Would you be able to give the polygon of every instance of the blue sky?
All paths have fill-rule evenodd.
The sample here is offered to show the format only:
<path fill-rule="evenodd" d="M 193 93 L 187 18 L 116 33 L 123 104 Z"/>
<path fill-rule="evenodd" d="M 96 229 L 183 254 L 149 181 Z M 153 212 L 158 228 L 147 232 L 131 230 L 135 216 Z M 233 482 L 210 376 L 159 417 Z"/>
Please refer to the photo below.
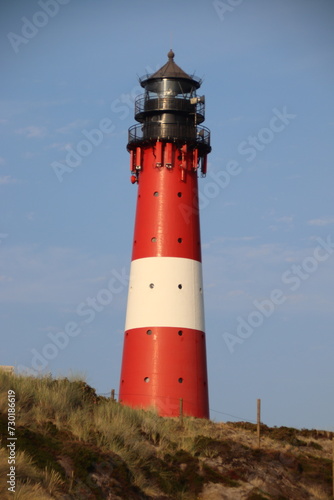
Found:
<path fill-rule="evenodd" d="M 334 334 L 333 330 L 334 220 L 333 196 L 334 118 L 333 93 L 334 5 L 331 0 L 260 0 L 126 1 L 89 0 L 11 1 L 2 1 L 0 21 L 1 43 L 0 187 L 1 197 L 0 246 L 0 322 L 2 345 L 0 364 L 14 365 L 20 370 L 29 368 L 56 375 L 83 374 L 100 394 L 118 388 L 135 206 L 136 189 L 129 181 L 129 156 L 126 150 L 127 130 L 133 123 L 133 100 L 141 92 L 137 77 L 154 71 L 164 64 L 172 45 L 177 65 L 204 79 L 200 92 L 206 95 L 206 126 L 211 129 L 212 145 L 207 178 L 200 179 L 201 223 L 211 418 L 218 420 L 256 419 L 256 398 L 262 398 L 262 420 L 268 424 L 333 430 Z"/>

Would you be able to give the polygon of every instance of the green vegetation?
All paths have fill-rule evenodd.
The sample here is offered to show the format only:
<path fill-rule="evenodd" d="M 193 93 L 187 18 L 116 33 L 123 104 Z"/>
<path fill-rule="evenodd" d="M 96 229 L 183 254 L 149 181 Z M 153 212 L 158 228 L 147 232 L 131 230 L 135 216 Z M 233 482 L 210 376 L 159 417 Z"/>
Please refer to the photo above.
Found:
<path fill-rule="evenodd" d="M 265 435 L 272 440 L 260 449 L 256 448 L 256 437 L 250 423 L 226 424 L 186 417 L 182 425 L 178 419 L 160 417 L 153 411 L 135 410 L 121 405 L 107 398 L 97 396 L 94 390 L 81 380 L 25 377 L 0 373 L 0 498 L 18 500 L 81 499 L 104 499 L 108 497 L 134 500 L 157 499 L 186 500 L 211 498 L 210 488 L 245 491 L 244 498 L 248 500 L 272 499 L 327 498 L 331 483 L 331 462 L 326 453 L 327 439 L 323 436 L 321 443 L 305 439 L 316 439 L 314 435 L 300 435 L 300 431 L 286 428 L 270 429 L 264 426 Z M 15 391 L 16 405 L 16 494 L 7 491 L 6 476 L 8 472 L 7 427 L 8 389 Z M 270 474 L 273 474 L 274 488 L 270 486 Z M 277 441 L 284 443 L 280 449 L 274 446 Z M 277 477 L 283 477 L 282 486 L 277 484 Z M 308 488 L 313 488 L 312 496 L 307 496 Z"/>

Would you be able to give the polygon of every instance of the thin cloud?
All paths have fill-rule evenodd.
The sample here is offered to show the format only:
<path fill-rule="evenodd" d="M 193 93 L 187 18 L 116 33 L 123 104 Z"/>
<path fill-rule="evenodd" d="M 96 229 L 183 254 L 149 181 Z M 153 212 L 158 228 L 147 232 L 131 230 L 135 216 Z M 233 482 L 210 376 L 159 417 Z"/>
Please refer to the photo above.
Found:
<path fill-rule="evenodd" d="M 289 230 L 293 229 L 294 226 L 293 221 L 293 216 L 283 216 L 276 219 L 275 218 L 275 222 L 281 225 L 281 227 L 284 227 L 285 225 L 285 230 Z"/>
<path fill-rule="evenodd" d="M 116 263 L 112 256 L 107 254 L 102 256 L 98 259 L 93 258 L 79 251 L 75 248 L 59 247 L 54 247 L 41 248 L 37 245 L 18 245 L 11 246 L 8 244 L 1 246 L 0 275 L 7 287 L 0 287 L 0 301 L 15 303 L 46 303 L 72 305 L 76 308 L 77 304 L 89 297 L 94 296 L 102 289 L 107 287 L 114 271 L 126 279 L 127 273 L 123 263 Z M 119 298 L 125 303 L 127 288 L 126 283 L 119 282 L 122 286 L 122 293 Z"/>
<path fill-rule="evenodd" d="M 246 292 L 245 291 L 240 289 L 235 289 L 237 290 L 231 290 L 226 294 L 230 297 L 239 297 L 246 294 Z"/>
<path fill-rule="evenodd" d="M 30 221 L 34 221 L 35 219 L 35 212 L 31 211 L 32 212 L 29 212 L 25 214 L 25 218 Z"/>
<path fill-rule="evenodd" d="M 213 245 L 219 245 L 222 243 L 247 242 L 255 240 L 257 238 L 254 236 L 240 236 L 236 237 L 220 237 L 210 241 L 202 244 L 202 247 L 207 248 L 212 246 Z"/>
<path fill-rule="evenodd" d="M 286 298 L 286 304 L 282 305 L 279 309 L 298 307 L 298 311 L 332 312 L 332 304 L 330 300 L 331 278 L 334 262 L 333 257 L 329 257 L 327 261 L 319 262 L 317 267 L 311 268 L 307 267 L 314 261 L 314 251 L 319 245 L 318 239 L 311 246 L 307 240 L 301 247 L 278 244 L 267 244 L 259 243 L 255 240 L 250 242 L 237 242 L 233 245 L 220 244 L 221 249 L 215 252 L 211 250 L 206 252 L 204 263 L 205 270 L 204 275 L 205 299 L 208 311 L 219 311 L 223 310 L 239 314 L 244 310 L 249 312 L 254 309 L 254 300 L 260 300 L 269 299 L 272 291 L 276 289 L 281 290 Z"/>
<path fill-rule="evenodd" d="M 13 278 L 11 276 L 1 275 L 0 276 L 0 282 L 6 282 L 8 283 L 13 281 Z"/>
<path fill-rule="evenodd" d="M 78 119 L 65 125 L 64 126 L 57 129 L 56 130 L 57 133 L 66 134 L 72 131 L 73 130 L 87 126 L 89 122 L 88 120 L 82 120 Z"/>
<path fill-rule="evenodd" d="M 46 135 L 46 131 L 45 127 L 41 127 L 35 126 L 32 126 L 34 125 L 19 129 L 15 131 L 16 134 L 20 134 L 25 136 L 28 138 L 41 138 L 45 136 Z"/>
<path fill-rule="evenodd" d="M 291 216 L 284 216 L 282 217 L 278 218 L 277 217 L 276 222 L 286 223 L 287 224 L 291 224 L 293 221 L 293 217 Z"/>
<path fill-rule="evenodd" d="M 334 218 L 321 218 L 317 219 L 313 219 L 308 221 L 309 226 L 310 225 L 317 226 L 325 226 L 330 224 L 334 224 Z"/>
<path fill-rule="evenodd" d="M 37 155 L 38 157 L 37 153 L 31 152 L 32 151 L 27 151 L 23 153 L 22 156 L 25 159 L 31 159 L 36 157 Z"/>
<path fill-rule="evenodd" d="M 51 144 L 45 147 L 47 148 L 44 149 L 48 150 L 51 149 L 55 149 L 59 151 L 66 151 L 69 146 L 70 148 L 71 144 L 72 143 L 61 143 L 55 142 Z"/>
<path fill-rule="evenodd" d="M 0 185 L 12 184 L 17 182 L 17 179 L 13 178 L 9 175 L 4 176 L 0 177 Z"/>

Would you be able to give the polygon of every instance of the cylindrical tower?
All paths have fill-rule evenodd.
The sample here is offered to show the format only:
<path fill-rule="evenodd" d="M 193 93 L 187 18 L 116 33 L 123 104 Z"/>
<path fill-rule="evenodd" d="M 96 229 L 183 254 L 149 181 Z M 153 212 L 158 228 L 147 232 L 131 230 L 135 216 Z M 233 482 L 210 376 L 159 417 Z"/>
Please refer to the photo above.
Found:
<path fill-rule="evenodd" d="M 174 61 L 174 54 L 172 50 L 168 54 L 168 62 L 154 74 L 141 78 L 140 83 L 146 92 L 135 100 L 135 119 L 140 123 L 130 128 L 127 148 L 130 153 L 131 182 L 138 183 L 138 194 L 129 287 L 119 398 L 126 405 L 145 408 L 155 407 L 161 416 L 177 416 L 179 412 L 179 402 L 182 397 L 184 414 L 204 418 L 209 417 L 201 255 L 201 251 L 197 180 L 199 171 L 205 176 L 207 155 L 210 151 L 210 130 L 198 125 L 204 121 L 204 96 L 198 97 L 195 93 L 202 81 L 185 73 Z"/>

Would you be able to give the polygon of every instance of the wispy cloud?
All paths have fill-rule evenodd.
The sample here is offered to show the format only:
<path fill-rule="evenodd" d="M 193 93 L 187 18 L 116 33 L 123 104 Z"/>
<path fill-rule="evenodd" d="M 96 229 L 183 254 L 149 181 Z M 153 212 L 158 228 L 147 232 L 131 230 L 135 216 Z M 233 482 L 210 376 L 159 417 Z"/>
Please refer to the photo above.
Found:
<path fill-rule="evenodd" d="M 294 227 L 294 217 L 290 215 L 277 217 L 274 211 L 272 211 L 267 214 L 261 218 L 265 220 L 268 219 L 270 220 L 274 223 L 272 223 L 267 227 L 272 231 L 279 231 L 277 230 L 291 231 Z"/>
<path fill-rule="evenodd" d="M 63 143 L 55 142 L 51 144 L 45 147 L 47 148 L 44 149 L 48 150 L 51 149 L 55 149 L 59 151 L 66 151 L 67 149 L 68 148 L 72 146 L 72 145 L 73 144 L 69 143 L 61 142 Z"/>
<path fill-rule="evenodd" d="M 74 248 L 56 247 L 40 248 L 34 245 L 9 246 L 8 244 L 1 247 L 0 271 L 1 280 L 6 286 L 0 287 L 0 301 L 15 303 L 46 303 L 75 305 L 88 297 L 93 296 L 102 288 L 106 287 L 110 278 L 112 269 L 122 269 L 124 265 L 116 262 L 112 255 L 104 255 L 97 259 L 83 253 Z M 126 287 L 124 287 L 124 294 L 118 298 L 125 306 L 126 296 Z M 35 213 L 26 213 L 28 220 L 35 217 Z"/>
<path fill-rule="evenodd" d="M 231 118 L 231 121 L 234 122 L 239 122 L 245 119 L 245 117 L 241 115 L 242 116 L 236 116 Z"/>
<path fill-rule="evenodd" d="M 89 120 L 83 120 L 79 119 L 64 125 L 64 126 L 57 129 L 56 130 L 57 133 L 66 134 L 72 131 L 73 130 L 87 126 L 89 122 Z"/>
<path fill-rule="evenodd" d="M 25 218 L 30 221 L 36 220 L 35 219 L 35 212 L 31 211 L 32 212 L 29 212 L 25 214 Z"/>
<path fill-rule="evenodd" d="M 17 181 L 17 179 L 13 178 L 9 175 L 4 176 L 0 177 L 0 185 L 11 184 L 16 183 Z"/>
<path fill-rule="evenodd" d="M 232 290 L 228 291 L 227 295 L 230 297 L 239 297 L 245 295 L 245 291 L 244 290 L 236 289 L 237 290 Z"/>
<path fill-rule="evenodd" d="M 19 134 L 23 135 L 28 138 L 41 138 L 45 136 L 47 132 L 45 127 L 40 127 L 31 125 L 27 127 L 21 128 L 15 131 L 16 134 Z"/>
<path fill-rule="evenodd" d="M 220 247 L 221 247 L 221 244 L 236 243 L 240 243 L 253 241 L 257 237 L 253 236 L 241 236 L 239 237 L 222 237 L 206 242 L 202 243 L 202 248 L 206 250 L 207 249 L 215 247 L 215 248 Z"/>
<path fill-rule="evenodd" d="M 291 224 L 293 221 L 293 217 L 291 216 L 282 216 L 284 217 L 280 217 L 276 219 L 276 223 L 277 222 L 288 224 Z"/>
<path fill-rule="evenodd" d="M 35 113 L 42 111 L 43 113 L 50 108 L 55 107 L 59 108 L 69 103 L 71 101 L 68 99 L 62 99 L 50 101 L 43 100 L 35 101 L 31 101 L 30 99 L 26 101 L 20 100 L 0 100 L 0 105 L 2 118 L 0 120 L 0 124 L 7 124 L 10 120 L 10 119 L 29 114 L 29 116 L 36 116 Z"/>
<path fill-rule="evenodd" d="M 279 228 L 283 228 L 285 230 L 292 230 L 294 227 L 293 219 L 294 220 L 293 216 L 283 216 L 275 219 L 275 222 L 278 224 Z"/>
<path fill-rule="evenodd" d="M 252 241 L 237 241 L 226 244 L 217 239 L 217 244 L 208 249 L 204 248 L 204 277 L 205 299 L 208 310 L 223 310 L 229 313 L 233 311 L 237 312 L 250 310 L 254 300 L 268 297 L 271 290 L 278 289 L 282 290 L 286 296 L 292 298 L 286 301 L 287 307 L 293 300 L 300 310 L 307 311 L 332 311 L 332 305 L 326 297 L 330 297 L 331 283 L 331 272 L 334 268 L 334 257 L 330 256 L 326 262 L 319 262 L 313 273 L 307 270 L 310 262 L 314 261 L 314 249 L 319 246 L 318 239 L 310 245 L 307 241 L 304 246 L 298 248 L 280 244 L 265 244 L 256 239 Z M 295 291 L 292 286 L 301 283 L 298 292 L 302 296 L 294 297 Z M 315 302 L 313 295 L 317 295 L 320 299 Z M 306 280 L 300 277 L 306 275 Z M 284 282 L 282 276 L 286 277 Z M 313 284 L 310 288 L 309 282 Z"/>
<path fill-rule="evenodd" d="M 317 226 L 325 226 L 330 224 L 334 224 L 334 218 L 324 217 L 325 218 L 313 219 L 308 221 L 309 226 L 310 225 Z"/>
<path fill-rule="evenodd" d="M 14 281 L 12 280 L 14 279 L 10 276 L 2 275 L 0 275 L 0 282 L 7 283 Z"/>

